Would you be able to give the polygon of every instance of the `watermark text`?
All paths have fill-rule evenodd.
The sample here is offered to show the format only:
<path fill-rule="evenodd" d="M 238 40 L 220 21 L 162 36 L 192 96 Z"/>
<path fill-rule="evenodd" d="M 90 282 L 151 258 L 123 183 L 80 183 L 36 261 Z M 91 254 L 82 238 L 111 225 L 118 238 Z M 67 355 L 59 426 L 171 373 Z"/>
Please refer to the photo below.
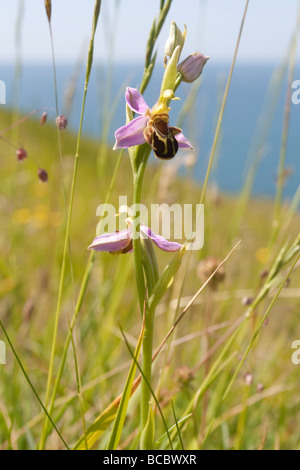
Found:
<path fill-rule="evenodd" d="M 4 81 L 0 80 L 0 104 L 6 104 L 6 86 Z"/>
<path fill-rule="evenodd" d="M 0 364 L 6 364 L 6 346 L 4 342 L 5 341 L 0 340 Z"/>
<path fill-rule="evenodd" d="M 119 196 L 119 207 L 117 210 L 113 204 L 103 204 L 97 207 L 96 215 L 101 218 L 97 226 L 97 235 L 101 232 L 110 233 L 123 230 L 128 227 L 128 218 L 130 218 L 130 225 L 132 232 L 131 238 L 135 239 L 140 237 L 145 237 L 145 234 L 139 231 L 140 224 L 147 226 L 155 233 L 163 237 L 168 240 L 172 239 L 178 241 L 188 241 L 187 250 L 198 250 L 202 248 L 204 243 L 204 204 L 182 204 L 176 203 L 169 205 L 165 203 L 159 204 L 151 204 L 149 210 L 144 204 L 136 204 L 128 206 L 126 196 Z"/>

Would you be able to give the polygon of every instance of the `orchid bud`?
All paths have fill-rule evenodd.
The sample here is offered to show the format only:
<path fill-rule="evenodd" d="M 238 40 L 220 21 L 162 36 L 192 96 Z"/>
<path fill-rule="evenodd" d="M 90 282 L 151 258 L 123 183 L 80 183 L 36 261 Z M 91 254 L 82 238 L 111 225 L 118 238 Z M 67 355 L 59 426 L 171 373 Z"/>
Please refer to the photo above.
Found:
<path fill-rule="evenodd" d="M 47 182 L 48 180 L 48 174 L 46 170 L 39 168 L 38 173 L 38 177 L 41 182 Z"/>
<path fill-rule="evenodd" d="M 27 158 L 27 153 L 25 149 L 21 147 L 21 148 L 16 151 L 16 153 L 18 161 L 22 161 Z"/>
<path fill-rule="evenodd" d="M 253 301 L 251 297 L 247 296 L 244 296 L 242 299 L 242 305 L 248 306 L 252 304 Z"/>
<path fill-rule="evenodd" d="M 181 51 L 181 50 L 180 46 L 177 46 L 169 60 L 164 73 L 161 87 L 160 94 L 161 96 L 166 90 L 170 90 L 174 91 L 177 75 L 177 65 Z"/>
<path fill-rule="evenodd" d="M 183 34 L 181 31 L 178 27 L 174 21 L 172 21 L 169 36 L 166 42 L 165 46 L 164 63 L 166 64 L 167 60 L 167 56 L 171 57 L 173 53 L 177 46 L 180 46 L 181 51 L 182 49 L 185 41 L 187 30 L 186 25 L 184 25 L 184 29 Z"/>
<path fill-rule="evenodd" d="M 62 130 L 66 128 L 67 124 L 67 120 L 65 116 L 61 115 L 56 118 L 56 124 L 60 131 L 61 130 Z"/>
<path fill-rule="evenodd" d="M 196 52 L 191 54 L 179 64 L 177 69 L 179 73 L 180 73 L 182 77 L 182 81 L 189 83 L 194 81 L 201 75 L 203 68 L 207 61 L 208 61 L 209 57 L 202 54 L 203 53 Z"/>

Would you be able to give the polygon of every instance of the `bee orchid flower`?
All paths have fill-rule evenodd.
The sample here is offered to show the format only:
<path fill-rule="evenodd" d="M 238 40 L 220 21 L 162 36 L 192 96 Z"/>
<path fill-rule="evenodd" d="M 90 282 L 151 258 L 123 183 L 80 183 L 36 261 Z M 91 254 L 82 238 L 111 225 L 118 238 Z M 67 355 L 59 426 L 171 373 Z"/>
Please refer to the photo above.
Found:
<path fill-rule="evenodd" d="M 155 157 L 163 159 L 170 159 L 174 157 L 179 148 L 193 148 L 179 128 L 169 126 L 169 104 L 172 99 L 175 99 L 173 90 L 168 90 L 164 91 L 155 105 L 150 109 L 139 91 L 136 88 L 126 87 L 125 98 L 127 104 L 132 111 L 139 115 L 127 124 L 119 128 L 115 133 L 116 142 L 113 149 L 126 148 L 142 144 L 146 142 L 152 147 Z"/>
<path fill-rule="evenodd" d="M 123 254 L 132 251 L 133 247 L 132 241 L 134 232 L 131 218 L 126 218 L 127 228 L 121 231 L 112 233 L 105 233 L 96 237 L 88 248 L 90 250 L 94 250 L 100 252 L 108 252 L 114 254 Z M 155 245 L 165 252 L 173 252 L 181 250 L 182 245 L 176 242 L 167 240 L 163 237 L 154 233 L 149 227 L 141 223 L 139 233 L 141 238 L 148 238 L 152 240 Z M 137 237 L 138 233 L 136 233 Z"/>

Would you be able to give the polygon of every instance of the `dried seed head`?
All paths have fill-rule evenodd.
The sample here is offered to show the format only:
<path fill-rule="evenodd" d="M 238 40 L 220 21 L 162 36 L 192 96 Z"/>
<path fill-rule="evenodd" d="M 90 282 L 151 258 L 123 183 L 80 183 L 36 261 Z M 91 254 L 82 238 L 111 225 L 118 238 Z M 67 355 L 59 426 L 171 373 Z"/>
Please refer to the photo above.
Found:
<path fill-rule="evenodd" d="M 261 271 L 260 276 L 262 278 L 266 278 L 268 276 L 269 272 L 269 271 L 265 269 Z"/>
<path fill-rule="evenodd" d="M 246 375 L 245 373 L 244 380 L 246 385 L 249 386 L 253 383 L 253 375 L 251 373 L 247 373 Z"/>
<path fill-rule="evenodd" d="M 25 149 L 21 147 L 21 148 L 16 151 L 16 153 L 18 161 L 22 161 L 27 158 L 27 153 Z"/>
<path fill-rule="evenodd" d="M 258 383 L 257 386 L 257 392 L 262 392 L 264 388 L 263 384 L 262 383 Z"/>
<path fill-rule="evenodd" d="M 242 299 L 242 304 L 246 306 L 248 306 L 252 304 L 253 299 L 247 296 L 244 296 Z"/>
<path fill-rule="evenodd" d="M 194 378 L 194 374 L 192 370 L 189 367 L 185 366 L 181 366 L 175 371 L 175 375 L 174 379 L 177 384 L 182 387 L 183 386 L 189 385 L 190 383 Z"/>
<path fill-rule="evenodd" d="M 38 177 L 41 182 L 47 182 L 48 180 L 48 174 L 46 170 L 39 168 L 38 173 Z"/>
<path fill-rule="evenodd" d="M 51 0 L 45 0 L 45 6 L 47 17 L 50 24 L 51 18 Z"/>
<path fill-rule="evenodd" d="M 56 124 L 60 131 L 61 130 L 62 130 L 66 128 L 67 126 L 67 120 L 65 116 L 61 115 L 56 118 Z"/>
<path fill-rule="evenodd" d="M 221 261 L 213 256 L 208 256 L 202 260 L 198 265 L 197 270 L 197 274 L 201 281 L 204 282 L 210 277 L 219 265 Z M 219 283 L 223 281 L 225 277 L 225 271 L 223 266 L 221 266 L 209 283 L 211 288 L 216 289 Z"/>
<path fill-rule="evenodd" d="M 47 119 L 47 114 L 48 113 L 44 112 L 41 117 L 40 122 L 41 125 L 44 125 Z"/>

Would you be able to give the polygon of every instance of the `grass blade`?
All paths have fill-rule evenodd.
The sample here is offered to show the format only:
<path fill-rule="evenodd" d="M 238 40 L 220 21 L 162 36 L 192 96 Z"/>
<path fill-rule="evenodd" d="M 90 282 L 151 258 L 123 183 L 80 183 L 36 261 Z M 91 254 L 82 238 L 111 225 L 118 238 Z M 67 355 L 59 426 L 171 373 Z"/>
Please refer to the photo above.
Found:
<path fill-rule="evenodd" d="M 132 365 L 131 365 L 125 385 L 122 395 L 122 398 L 119 406 L 110 438 L 106 449 L 114 450 L 117 448 L 121 435 L 125 419 L 127 409 L 131 393 L 132 386 L 137 366 L 137 362 L 139 357 L 142 346 L 144 335 L 145 327 L 145 323 L 143 318 L 143 323 L 138 342 L 134 353 Z"/>
<path fill-rule="evenodd" d="M 136 369 L 136 361 L 134 360 L 130 368 L 124 389 L 122 394 L 113 401 L 100 415 L 86 431 L 85 435 L 81 437 L 74 447 L 74 450 L 84 450 L 87 445 L 90 450 L 96 443 L 115 418 L 115 422 L 108 445 L 108 449 L 113 449 L 117 446 L 120 436 L 126 413 L 128 402 L 131 395 L 135 390 L 134 383 L 133 381 Z M 134 359 L 139 359 L 138 358 L 141 350 L 144 333 L 144 321 L 143 323 L 139 338 L 134 355 Z"/>

